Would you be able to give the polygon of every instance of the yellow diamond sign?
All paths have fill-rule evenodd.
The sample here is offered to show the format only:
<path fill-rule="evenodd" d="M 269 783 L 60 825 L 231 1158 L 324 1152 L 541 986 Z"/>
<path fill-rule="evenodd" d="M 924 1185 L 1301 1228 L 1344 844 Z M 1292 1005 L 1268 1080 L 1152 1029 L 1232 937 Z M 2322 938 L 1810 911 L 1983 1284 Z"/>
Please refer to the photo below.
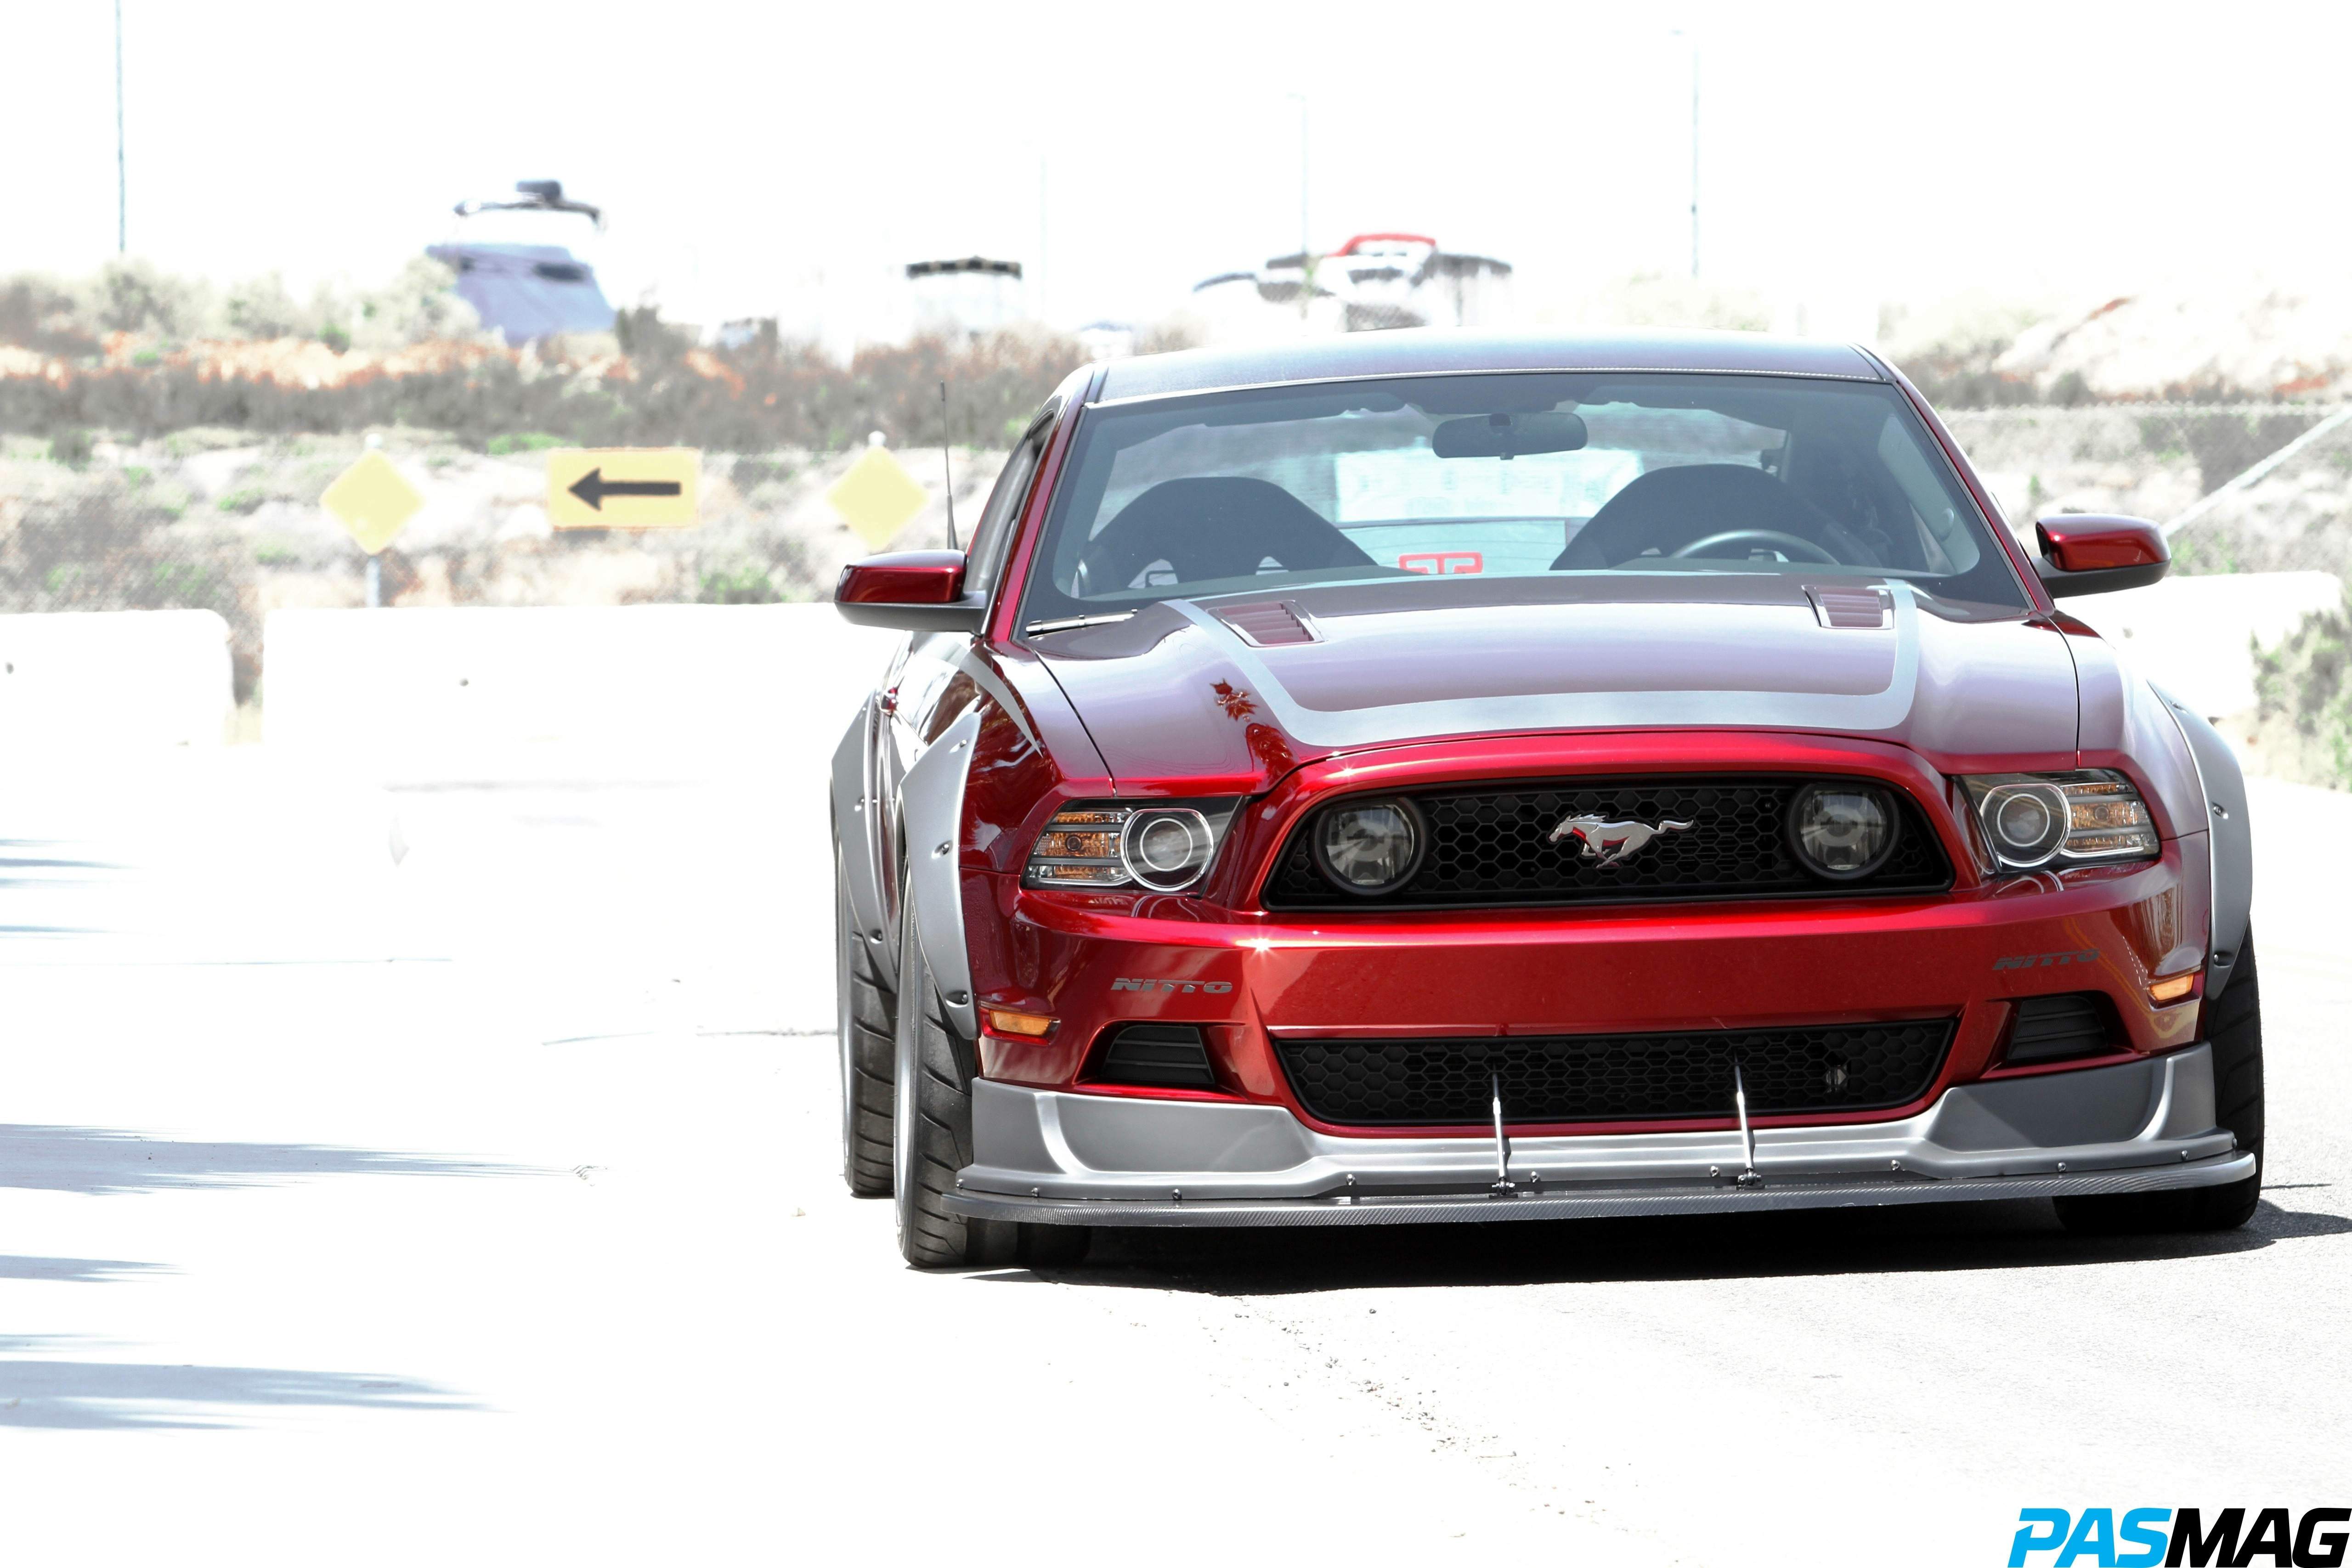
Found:
<path fill-rule="evenodd" d="M 882 550 L 929 503 L 926 490 L 884 446 L 870 445 L 827 492 L 827 500 L 870 550 Z"/>
<path fill-rule="evenodd" d="M 366 552 L 373 556 L 387 547 L 425 503 L 422 494 L 378 451 L 367 451 L 328 486 L 321 497 L 321 505 L 337 517 Z"/>

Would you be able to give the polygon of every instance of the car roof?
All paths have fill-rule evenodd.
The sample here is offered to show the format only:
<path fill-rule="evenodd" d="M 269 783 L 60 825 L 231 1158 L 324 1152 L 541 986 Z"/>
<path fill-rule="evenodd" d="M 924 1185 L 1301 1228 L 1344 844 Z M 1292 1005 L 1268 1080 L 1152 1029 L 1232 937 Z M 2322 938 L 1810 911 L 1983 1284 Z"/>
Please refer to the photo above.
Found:
<path fill-rule="evenodd" d="M 1759 373 L 1882 382 L 1886 378 L 1874 360 L 1848 343 L 1749 332 L 1655 329 L 1545 333 L 1422 329 L 1363 332 L 1240 347 L 1186 350 L 1110 361 L 1097 387 L 1094 401 L 1159 396 L 1240 387 L 1382 376 L 1479 371 L 1637 371 Z"/>

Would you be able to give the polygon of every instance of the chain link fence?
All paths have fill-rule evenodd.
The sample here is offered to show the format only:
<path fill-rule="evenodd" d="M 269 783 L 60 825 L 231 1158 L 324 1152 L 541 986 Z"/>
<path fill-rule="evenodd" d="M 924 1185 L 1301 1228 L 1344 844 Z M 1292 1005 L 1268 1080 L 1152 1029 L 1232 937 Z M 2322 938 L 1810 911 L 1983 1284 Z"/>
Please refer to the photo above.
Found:
<path fill-rule="evenodd" d="M 2158 403 L 2062 407 L 2031 406 L 1948 413 L 1946 420 L 1987 481 L 2013 527 L 2028 532 L 2035 517 L 2061 510 L 2118 513 L 2180 524 L 2171 541 L 2183 572 L 2322 570 L 2352 579 L 2352 423 L 2345 403 Z"/>
<path fill-rule="evenodd" d="M 2352 584 L 2352 404 L 2184 403 L 2083 407 L 2017 407 L 1949 413 L 1947 420 L 1987 479 L 2014 528 L 2029 531 L 2034 517 L 2066 508 L 2143 516 L 2167 523 L 2177 571 L 2188 574 L 2318 571 Z M 2265 770 L 2305 782 L 2352 788 L 2352 598 L 2343 605 L 2314 613 L 2274 645 L 2252 649 L 2257 705 L 2244 738 Z"/>

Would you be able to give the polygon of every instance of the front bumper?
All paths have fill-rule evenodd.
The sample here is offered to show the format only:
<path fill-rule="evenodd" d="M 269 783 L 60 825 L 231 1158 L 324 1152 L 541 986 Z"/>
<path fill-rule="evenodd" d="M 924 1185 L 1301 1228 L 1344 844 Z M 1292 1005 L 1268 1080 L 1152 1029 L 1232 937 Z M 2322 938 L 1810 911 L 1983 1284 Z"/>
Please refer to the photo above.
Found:
<path fill-rule="evenodd" d="M 1745 1151 L 1737 1131 L 1507 1138 L 1508 1194 L 1495 1195 L 1498 1152 L 1493 1136 L 1350 1138 L 1315 1132 L 1280 1106 L 1066 1093 L 980 1080 L 973 1084 L 974 1163 L 962 1170 L 947 1207 L 966 1218 L 1088 1225 L 1285 1226 L 1459 1222 L 1818 1207 L 2140 1192 L 2225 1184 L 2254 1175 L 2256 1158 L 2215 1124 L 2210 1047 L 2202 1045 L 2111 1066 L 1958 1085 L 1917 1115 L 1894 1122 L 1758 1129 L 1754 1185 L 1739 1186 Z"/>

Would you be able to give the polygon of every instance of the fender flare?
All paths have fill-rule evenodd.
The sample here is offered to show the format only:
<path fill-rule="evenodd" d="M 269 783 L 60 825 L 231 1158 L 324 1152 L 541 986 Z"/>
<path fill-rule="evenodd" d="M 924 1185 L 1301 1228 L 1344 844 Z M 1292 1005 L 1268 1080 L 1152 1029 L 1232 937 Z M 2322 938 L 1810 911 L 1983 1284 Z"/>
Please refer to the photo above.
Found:
<path fill-rule="evenodd" d="M 908 769 L 900 789 L 908 887 L 918 939 L 948 1016 L 966 1040 L 978 1038 L 978 1027 L 962 911 L 961 854 L 962 810 L 966 780 L 982 720 L 977 705 L 958 717 Z"/>
<path fill-rule="evenodd" d="M 2249 929 L 2252 885 L 2252 825 L 2242 768 L 2228 744 L 2210 722 L 2168 693 L 2150 685 L 2173 718 L 2189 751 L 2204 798 L 2210 862 L 2211 919 L 2205 994 L 2208 1002 L 2219 997 L 2228 981 Z"/>
<path fill-rule="evenodd" d="M 832 813 L 835 842 L 853 921 L 885 983 L 896 988 L 897 954 L 891 939 L 892 921 L 878 872 L 877 800 L 873 765 L 877 715 L 875 699 L 870 695 L 845 733 L 831 763 Z"/>

